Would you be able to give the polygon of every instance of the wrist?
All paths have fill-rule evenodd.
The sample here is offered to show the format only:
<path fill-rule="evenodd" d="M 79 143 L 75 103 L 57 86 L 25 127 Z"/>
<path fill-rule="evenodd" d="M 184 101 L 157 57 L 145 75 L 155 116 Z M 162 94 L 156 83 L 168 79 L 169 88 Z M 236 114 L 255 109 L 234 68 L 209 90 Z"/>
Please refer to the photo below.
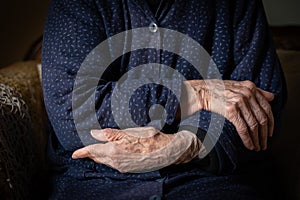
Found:
<path fill-rule="evenodd" d="M 201 105 L 196 91 L 189 82 L 190 81 L 184 81 L 182 85 L 182 92 L 180 102 L 180 106 L 181 104 L 179 115 L 180 113 L 181 118 L 185 118 L 192 115 L 201 109 Z"/>
<path fill-rule="evenodd" d="M 187 130 L 183 130 L 179 132 L 176 134 L 181 136 L 176 139 L 182 138 L 181 139 L 186 141 L 182 142 L 187 146 L 183 147 L 182 145 L 182 148 L 186 148 L 186 150 L 184 152 L 176 162 L 172 164 L 180 164 L 187 163 L 194 159 L 196 157 L 203 158 L 205 155 L 206 151 L 204 146 L 197 136 L 193 133 Z"/>

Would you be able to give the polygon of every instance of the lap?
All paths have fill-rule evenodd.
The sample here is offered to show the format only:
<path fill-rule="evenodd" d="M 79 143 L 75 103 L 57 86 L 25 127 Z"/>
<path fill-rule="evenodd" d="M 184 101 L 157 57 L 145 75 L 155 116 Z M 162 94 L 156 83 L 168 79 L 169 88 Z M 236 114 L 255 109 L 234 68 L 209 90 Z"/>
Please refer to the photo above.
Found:
<path fill-rule="evenodd" d="M 52 188 L 50 199 L 72 199 L 77 200 L 87 199 L 91 200 L 95 199 L 116 199 L 120 200 L 125 199 L 148 199 L 153 196 L 159 196 L 163 199 L 171 200 L 182 199 L 201 199 L 206 200 L 231 199 L 229 200 L 240 199 L 250 200 L 259 199 L 264 199 L 255 186 L 249 183 L 248 179 L 244 177 L 235 175 L 221 176 L 204 176 L 200 173 L 182 173 L 184 174 L 167 175 L 163 178 L 158 180 L 146 180 L 132 179 L 120 180 L 109 178 L 93 178 L 80 180 L 72 177 L 64 176 L 53 176 L 51 184 Z"/>

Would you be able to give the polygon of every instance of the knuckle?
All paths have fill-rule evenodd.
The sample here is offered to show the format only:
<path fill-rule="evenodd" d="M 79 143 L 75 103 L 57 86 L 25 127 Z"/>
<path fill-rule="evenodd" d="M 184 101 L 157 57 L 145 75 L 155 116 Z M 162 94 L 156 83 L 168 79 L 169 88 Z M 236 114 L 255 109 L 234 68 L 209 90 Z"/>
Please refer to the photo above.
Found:
<path fill-rule="evenodd" d="M 246 136 L 248 132 L 248 128 L 245 126 L 238 126 L 237 129 L 238 133 L 243 136 Z"/>
<path fill-rule="evenodd" d="M 265 116 L 263 116 L 260 121 L 259 124 L 265 126 L 263 125 L 267 125 L 268 121 L 268 118 Z"/>
<path fill-rule="evenodd" d="M 226 109 L 227 113 L 230 114 L 236 114 L 237 110 L 235 104 L 232 104 L 226 107 Z"/>
<path fill-rule="evenodd" d="M 248 98 L 247 97 L 243 95 L 240 100 L 240 103 L 244 103 L 248 101 Z"/>
<path fill-rule="evenodd" d="M 244 93 L 244 97 L 248 99 L 250 99 L 254 96 L 253 95 L 250 89 L 249 88 L 245 88 Z"/>
<path fill-rule="evenodd" d="M 257 130 L 259 124 L 256 122 L 255 122 L 251 125 L 249 126 L 251 127 L 249 127 L 251 131 Z"/>
<path fill-rule="evenodd" d="M 245 85 L 251 89 L 256 87 L 254 83 L 253 82 L 249 80 L 245 80 L 244 83 Z"/>
<path fill-rule="evenodd" d="M 245 102 L 246 99 L 244 95 L 240 94 L 238 94 L 237 97 L 237 103 L 241 104 L 241 103 Z"/>
<path fill-rule="evenodd" d="M 249 127 L 250 130 L 252 135 L 256 135 L 257 133 L 258 127 L 258 123 L 256 123 L 250 126 Z"/>
<path fill-rule="evenodd" d="M 239 99 L 243 99 L 244 96 L 242 94 L 238 94 L 235 96 Z"/>
<path fill-rule="evenodd" d="M 237 109 L 239 104 L 239 102 L 236 98 L 232 103 L 232 108 L 230 109 Z"/>

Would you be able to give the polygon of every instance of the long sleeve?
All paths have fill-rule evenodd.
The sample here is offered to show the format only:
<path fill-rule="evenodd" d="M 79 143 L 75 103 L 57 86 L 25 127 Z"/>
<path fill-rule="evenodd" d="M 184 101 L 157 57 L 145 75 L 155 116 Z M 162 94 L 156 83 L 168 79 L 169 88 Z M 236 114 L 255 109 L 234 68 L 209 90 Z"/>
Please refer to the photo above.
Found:
<path fill-rule="evenodd" d="M 274 93 L 275 97 L 271 104 L 275 122 L 274 135 L 279 134 L 283 108 L 287 98 L 285 79 L 274 47 L 261 0 L 254 0 L 252 1 L 235 1 L 233 8 L 233 22 L 229 31 L 223 30 L 223 37 L 227 38 L 229 42 L 227 42 L 218 38 L 212 48 L 212 56 L 220 68 L 223 73 L 223 78 L 233 80 L 240 81 L 249 80 L 255 83 L 257 87 Z M 217 165 L 213 168 L 219 173 L 231 173 L 241 166 L 242 163 L 256 161 L 264 159 L 265 153 L 263 152 L 258 153 L 247 150 L 244 146 L 235 128 L 232 123 L 225 119 L 224 127 L 220 128 L 220 124 L 223 124 L 222 118 L 207 111 L 201 111 L 199 123 L 197 117 L 193 116 L 183 121 L 182 125 L 187 127 L 193 124 L 198 124 L 198 134 L 201 140 L 206 136 L 210 137 L 212 143 L 216 143 L 212 151 L 214 156 L 212 165 Z M 227 56 L 222 60 L 222 55 L 227 51 L 232 51 L 232 56 Z M 222 61 L 228 61 L 228 67 L 222 68 Z M 223 46 L 229 47 L 225 50 L 219 47 Z M 229 34 L 232 33 L 232 37 L 225 37 Z M 221 128 L 221 133 L 219 136 L 218 132 Z"/>
<path fill-rule="evenodd" d="M 45 102 L 48 114 L 52 125 L 59 141 L 66 150 L 74 150 L 82 146 L 82 139 L 78 135 L 73 116 L 72 95 L 74 88 L 74 83 L 78 72 L 81 65 L 87 56 L 93 49 L 107 38 L 125 30 L 124 19 L 122 16 L 112 18 L 109 14 L 105 14 L 109 7 L 118 10 L 123 10 L 122 5 L 107 5 L 91 0 L 52 0 L 45 28 L 43 47 L 43 59 L 42 63 L 43 77 L 43 86 Z M 118 59 L 109 66 L 102 77 L 96 77 L 97 73 L 89 73 L 81 78 L 82 87 L 76 87 L 76 92 L 85 99 L 92 98 L 95 93 L 94 109 L 90 112 L 85 112 L 85 107 L 80 105 L 74 108 L 81 113 L 79 126 L 84 128 L 85 133 L 87 137 L 91 138 L 89 131 L 93 128 L 97 128 L 97 125 L 90 121 L 91 117 L 96 113 L 98 122 L 102 128 L 118 128 L 113 115 L 111 105 L 111 100 L 112 92 L 115 87 L 119 87 L 117 81 L 122 75 L 135 66 L 128 66 L 127 57 L 131 58 L 133 54 L 142 57 L 148 52 L 137 51 Z M 143 126 L 151 121 L 148 115 L 148 111 L 153 104 L 161 104 L 167 110 L 166 123 L 172 124 L 174 120 L 178 104 L 176 96 L 164 87 L 154 84 L 144 86 L 135 92 L 131 98 L 135 100 L 134 102 L 130 101 L 130 111 L 136 124 Z M 88 84 L 92 80 L 100 80 L 94 92 L 92 87 L 87 90 L 82 90 L 84 84 Z M 155 61 L 157 51 L 153 50 L 149 50 L 148 54 L 153 55 L 148 62 Z M 120 115 L 128 108 L 120 106 L 122 110 L 118 112 Z M 115 30 L 108 28 L 107 24 L 115 26 Z M 120 101 L 117 107 L 125 97 L 119 96 Z M 106 52 L 96 52 L 101 54 Z M 126 121 L 125 117 L 122 118 Z"/>
<path fill-rule="evenodd" d="M 42 80 L 45 104 L 50 121 L 59 140 L 66 149 L 81 145 L 81 143 L 75 131 L 75 127 L 72 120 L 72 105 L 71 101 L 72 95 L 72 90 L 77 71 L 87 54 L 102 40 L 106 37 L 102 27 L 101 18 L 96 18 L 97 14 L 93 7 L 92 1 L 67 1 L 69 0 L 57 1 L 51 1 L 44 32 L 43 46 L 42 73 Z"/>
<path fill-rule="evenodd" d="M 275 95 L 275 99 L 271 103 L 273 113 L 275 121 L 275 135 L 278 134 L 280 127 L 281 116 L 283 108 L 286 102 L 287 92 L 285 80 L 280 63 L 273 44 L 272 36 L 269 29 L 262 2 L 263 1 L 258 0 L 254 1 L 237 1 L 234 24 L 234 62 L 236 66 L 232 73 L 230 78 L 236 80 L 251 80 L 260 88 L 271 92 Z"/>

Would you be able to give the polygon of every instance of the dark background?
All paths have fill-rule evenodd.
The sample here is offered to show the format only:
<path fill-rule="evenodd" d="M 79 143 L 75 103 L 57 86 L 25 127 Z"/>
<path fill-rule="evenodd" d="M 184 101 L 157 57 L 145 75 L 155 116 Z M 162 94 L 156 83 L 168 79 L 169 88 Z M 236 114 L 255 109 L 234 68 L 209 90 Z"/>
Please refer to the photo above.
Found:
<path fill-rule="evenodd" d="M 0 67 L 3 67 L 7 65 L 23 59 L 27 51 L 30 47 L 33 42 L 42 34 L 48 6 L 50 0 L 2 0 L 0 7 L 0 53 L 1 57 L 0 62 Z"/>

